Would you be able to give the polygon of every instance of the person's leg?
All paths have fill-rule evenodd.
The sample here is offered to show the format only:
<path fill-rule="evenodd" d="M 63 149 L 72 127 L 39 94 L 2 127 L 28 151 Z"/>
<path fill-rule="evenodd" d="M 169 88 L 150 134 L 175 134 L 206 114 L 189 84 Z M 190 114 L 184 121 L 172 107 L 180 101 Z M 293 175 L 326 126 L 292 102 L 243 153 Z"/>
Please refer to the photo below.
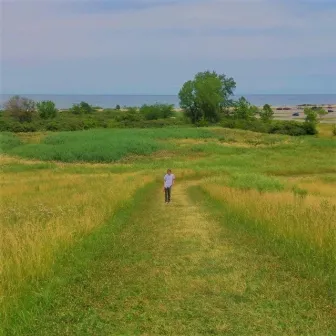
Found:
<path fill-rule="evenodd" d="M 168 202 L 170 202 L 171 198 L 171 187 L 169 187 L 168 190 Z"/>
<path fill-rule="evenodd" d="M 165 202 L 168 202 L 168 188 L 165 188 Z"/>

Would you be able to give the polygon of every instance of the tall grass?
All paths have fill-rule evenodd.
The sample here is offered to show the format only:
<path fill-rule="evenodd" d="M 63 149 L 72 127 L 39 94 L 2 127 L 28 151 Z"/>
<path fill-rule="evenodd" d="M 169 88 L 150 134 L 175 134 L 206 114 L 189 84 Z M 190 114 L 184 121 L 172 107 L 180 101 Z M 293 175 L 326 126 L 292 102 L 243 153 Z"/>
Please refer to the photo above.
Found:
<path fill-rule="evenodd" d="M 0 133 L 0 154 L 9 150 L 22 144 L 21 140 L 16 136 L 14 134 L 8 133 Z"/>
<path fill-rule="evenodd" d="M 336 206 L 335 199 L 284 191 L 280 192 L 260 192 L 256 190 L 243 190 L 209 183 L 203 185 L 203 189 L 214 199 L 222 202 L 225 207 L 224 211 L 231 211 L 233 228 L 240 228 L 256 234 L 272 245 L 279 243 L 285 255 L 296 258 L 313 272 L 321 272 L 332 282 L 336 284 Z"/>
<path fill-rule="evenodd" d="M 20 146 L 20 141 L 13 136 L 4 138 L 4 149 L 7 153 L 23 157 L 44 160 L 70 162 L 114 162 L 130 155 L 137 155 L 139 156 L 148 155 L 156 151 L 169 147 L 168 144 L 164 144 L 158 140 L 173 138 L 204 138 L 215 137 L 214 133 L 208 130 L 192 128 L 181 129 L 177 128 L 166 129 L 144 130 L 100 130 L 69 132 L 63 132 L 58 134 L 45 137 L 40 143 L 26 144 Z"/>
<path fill-rule="evenodd" d="M 54 170 L 42 170 L 37 173 L 28 171 L 18 174 L 8 173 L 2 176 L 1 181 L 2 198 L 0 208 L 1 225 L 0 234 L 0 314 L 6 310 L 6 306 L 10 305 L 26 284 L 48 275 L 54 260 L 59 253 L 70 246 L 79 239 L 107 221 L 120 206 L 131 197 L 138 188 L 148 182 L 153 178 L 135 173 L 119 175 L 111 174 L 69 174 L 62 172 L 59 168 L 58 172 Z"/>
<path fill-rule="evenodd" d="M 324 268 L 324 275 L 331 278 L 335 271 L 336 260 L 335 223 L 335 196 L 333 186 L 335 179 L 335 141 L 327 138 L 290 138 L 277 135 L 273 136 L 220 128 L 164 128 L 158 129 L 95 130 L 28 137 L 22 135 L 0 134 L 0 149 L 9 155 L 17 155 L 27 158 L 58 162 L 41 162 L 2 156 L 1 195 L 0 214 L 1 218 L 0 235 L 0 305 L 7 307 L 27 284 L 41 277 L 48 276 L 56 256 L 62 251 L 106 221 L 140 186 L 158 176 L 157 184 L 162 184 L 162 173 L 168 168 L 172 168 L 177 177 L 176 183 L 190 179 L 200 180 L 206 177 L 203 188 L 220 203 L 234 229 L 241 227 L 254 232 L 270 245 L 282 244 L 285 255 L 297 256 L 302 264 L 311 265 L 311 269 Z M 326 183 L 318 183 L 293 180 L 304 175 L 319 174 Z M 93 164 L 91 163 L 111 163 L 115 164 Z M 294 192 L 289 192 L 294 185 Z"/>

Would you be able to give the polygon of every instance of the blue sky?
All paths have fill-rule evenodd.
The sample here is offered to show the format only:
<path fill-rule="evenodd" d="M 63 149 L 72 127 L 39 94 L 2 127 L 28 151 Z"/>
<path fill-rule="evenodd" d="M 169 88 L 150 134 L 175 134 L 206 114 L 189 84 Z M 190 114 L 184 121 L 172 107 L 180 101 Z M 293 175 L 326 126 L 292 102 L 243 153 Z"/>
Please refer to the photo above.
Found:
<path fill-rule="evenodd" d="M 196 72 L 210 69 L 234 77 L 237 83 L 237 93 L 336 93 L 336 44 L 334 40 L 336 29 L 336 0 L 202 0 L 77 0 L 73 1 L 53 0 L 3 0 L 1 10 L 1 93 L 137 94 L 176 94 L 184 82 L 192 77 Z"/>

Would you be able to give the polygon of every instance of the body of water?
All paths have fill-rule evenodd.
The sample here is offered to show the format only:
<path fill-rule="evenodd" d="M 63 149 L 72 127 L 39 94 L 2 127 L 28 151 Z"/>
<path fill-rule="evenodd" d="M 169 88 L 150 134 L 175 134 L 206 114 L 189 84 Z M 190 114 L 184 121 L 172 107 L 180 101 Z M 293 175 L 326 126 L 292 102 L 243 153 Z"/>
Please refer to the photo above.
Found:
<path fill-rule="evenodd" d="M 176 105 L 174 106 L 179 107 L 179 100 L 177 95 L 76 95 L 28 94 L 23 96 L 37 101 L 48 100 L 54 101 L 57 107 L 61 109 L 69 108 L 74 104 L 84 101 L 94 106 L 99 106 L 105 108 L 114 108 L 117 104 L 121 106 L 140 106 L 144 104 L 164 103 Z M 300 104 L 336 104 L 336 94 L 262 94 L 243 95 L 254 105 L 261 106 L 267 103 L 274 106 L 294 106 Z M 0 105 L 2 106 L 13 95 L 1 94 L 0 97 Z M 240 96 L 238 95 L 233 98 L 237 100 Z"/>

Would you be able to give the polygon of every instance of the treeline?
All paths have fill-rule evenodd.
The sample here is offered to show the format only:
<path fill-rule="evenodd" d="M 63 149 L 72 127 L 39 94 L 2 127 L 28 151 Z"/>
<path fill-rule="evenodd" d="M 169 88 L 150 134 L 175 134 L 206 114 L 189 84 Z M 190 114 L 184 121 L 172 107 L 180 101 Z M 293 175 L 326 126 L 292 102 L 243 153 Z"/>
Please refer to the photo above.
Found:
<path fill-rule="evenodd" d="M 185 82 L 179 93 L 181 112 L 175 110 L 173 105 L 163 104 L 144 105 L 139 108 L 131 107 L 121 109 L 118 104 L 115 108 L 105 109 L 92 106 L 86 102 L 75 104 L 69 109 L 60 111 L 56 107 L 54 102 L 48 101 L 35 102 L 27 98 L 16 96 L 9 99 L 0 115 L 0 131 L 19 132 L 50 131 L 68 131 L 83 130 L 95 128 L 136 128 L 159 127 L 187 125 L 194 125 L 198 127 L 203 127 L 213 125 L 220 125 L 224 127 L 237 128 L 259 132 L 285 134 L 297 136 L 302 135 L 312 135 L 317 133 L 316 126 L 320 117 L 327 112 L 322 109 L 304 108 L 305 122 L 289 121 L 273 121 L 274 113 L 272 107 L 266 103 L 261 109 L 253 105 L 243 97 L 236 101 L 232 99 L 236 84 L 233 78 L 229 78 L 224 75 L 219 75 L 215 72 L 205 71 L 195 75 L 194 79 Z"/>
<path fill-rule="evenodd" d="M 126 107 L 122 110 L 118 104 L 115 108 L 103 109 L 99 107 L 95 107 L 85 102 L 73 105 L 70 109 L 64 110 L 57 109 L 55 103 L 51 101 L 47 101 L 35 102 L 30 99 L 18 96 L 13 96 L 5 105 L 5 107 L 0 116 L 0 131 L 19 132 L 52 131 L 67 131 L 84 130 L 96 128 L 101 128 L 162 127 L 172 125 L 180 125 L 186 123 L 182 114 L 177 114 L 174 109 L 173 105 L 164 104 L 144 105 L 139 108 L 133 107 Z"/>

